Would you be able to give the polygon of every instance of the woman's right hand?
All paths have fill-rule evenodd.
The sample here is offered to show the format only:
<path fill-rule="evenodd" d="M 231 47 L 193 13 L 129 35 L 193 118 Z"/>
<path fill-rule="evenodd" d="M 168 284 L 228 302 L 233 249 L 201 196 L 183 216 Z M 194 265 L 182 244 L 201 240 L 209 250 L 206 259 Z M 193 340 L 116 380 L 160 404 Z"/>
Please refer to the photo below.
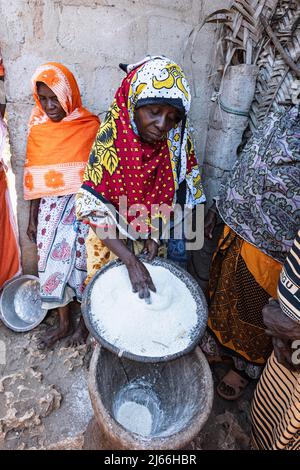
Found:
<path fill-rule="evenodd" d="M 204 234 L 205 238 L 213 239 L 212 238 L 213 232 L 215 228 L 217 221 L 217 216 L 216 212 L 212 209 L 209 209 L 205 217 L 204 224 Z"/>
<path fill-rule="evenodd" d="M 132 251 L 130 251 L 123 241 L 117 238 L 108 238 L 110 237 L 102 239 L 102 240 L 106 247 L 111 251 L 124 263 L 127 268 L 129 276 L 132 286 L 134 292 L 138 292 L 140 298 L 145 300 L 147 303 L 151 303 L 150 295 L 150 291 L 156 292 L 156 289 L 151 278 L 150 274 L 143 263 L 136 257 Z M 98 230 L 94 229 L 96 235 Z"/>
<path fill-rule="evenodd" d="M 29 222 L 27 230 L 27 234 L 30 241 L 36 244 L 37 236 L 37 224 L 34 220 L 30 219 Z"/>
<path fill-rule="evenodd" d="M 36 244 L 37 238 L 37 237 L 38 215 L 40 203 L 40 199 L 35 199 L 30 201 L 29 222 L 27 230 L 27 234 L 29 238 L 30 241 Z"/>
<path fill-rule="evenodd" d="M 150 295 L 150 291 L 157 292 L 149 272 L 144 265 L 136 256 L 132 256 L 129 261 L 125 263 L 126 265 L 131 283 L 132 284 L 133 292 L 138 292 L 138 294 L 141 299 L 145 299 L 146 303 L 151 303 Z"/>

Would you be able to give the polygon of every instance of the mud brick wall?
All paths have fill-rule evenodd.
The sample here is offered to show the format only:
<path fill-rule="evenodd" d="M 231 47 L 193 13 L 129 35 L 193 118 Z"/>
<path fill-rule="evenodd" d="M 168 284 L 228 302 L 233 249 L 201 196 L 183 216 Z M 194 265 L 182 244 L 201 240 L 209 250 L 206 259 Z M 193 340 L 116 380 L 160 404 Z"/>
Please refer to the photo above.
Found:
<path fill-rule="evenodd" d="M 47 61 L 60 61 L 70 68 L 78 80 L 84 105 L 102 118 L 107 109 L 123 74 L 118 68 L 119 62 L 130 62 L 139 60 L 147 54 L 163 54 L 180 63 L 186 72 L 192 85 L 193 100 L 191 119 L 194 129 L 194 135 L 200 163 L 205 159 L 205 149 L 211 92 L 211 86 L 208 79 L 210 65 L 215 49 L 215 25 L 205 25 L 199 33 L 192 49 L 189 35 L 193 28 L 202 21 L 205 16 L 217 8 L 226 8 L 229 0 L 0 0 L 0 44 L 6 69 L 6 90 L 8 103 L 7 108 L 12 157 L 12 165 L 16 178 L 16 186 L 18 198 L 18 219 L 24 272 L 35 272 L 36 268 L 35 246 L 29 242 L 26 234 L 29 204 L 23 200 L 22 175 L 26 149 L 27 123 L 33 103 L 30 85 L 31 76 L 37 66 Z M 214 166 L 210 163 L 207 167 L 209 181 L 220 178 L 217 161 Z M 209 197 L 211 185 L 205 189 Z"/>

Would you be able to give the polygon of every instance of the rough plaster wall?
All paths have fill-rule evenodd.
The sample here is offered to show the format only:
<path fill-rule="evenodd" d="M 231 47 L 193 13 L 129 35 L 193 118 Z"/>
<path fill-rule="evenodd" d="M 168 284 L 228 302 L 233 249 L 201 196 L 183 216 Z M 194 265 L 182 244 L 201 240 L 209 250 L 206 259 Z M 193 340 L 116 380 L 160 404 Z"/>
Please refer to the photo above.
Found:
<path fill-rule="evenodd" d="M 29 242 L 26 234 L 29 204 L 23 200 L 22 178 L 26 144 L 27 123 L 33 103 L 30 87 L 30 78 L 36 67 L 47 61 L 61 61 L 73 71 L 79 83 L 84 105 L 102 117 L 109 105 L 123 73 L 118 69 L 118 62 L 137 61 L 147 54 L 163 54 L 172 58 L 183 66 L 192 83 L 193 99 L 191 114 L 197 150 L 202 164 L 205 144 L 211 92 L 208 77 L 211 59 L 215 48 L 214 26 L 208 24 L 200 31 L 194 44 L 193 63 L 190 58 L 191 44 L 187 41 L 191 30 L 209 13 L 217 8 L 226 6 L 230 0 L 0 0 L 0 43 L 6 69 L 6 88 L 8 103 L 7 109 L 12 151 L 12 165 L 15 173 L 18 197 L 18 215 L 24 272 L 34 272 L 36 266 L 34 245 Z M 210 176 L 214 176 L 214 168 L 209 166 Z"/>

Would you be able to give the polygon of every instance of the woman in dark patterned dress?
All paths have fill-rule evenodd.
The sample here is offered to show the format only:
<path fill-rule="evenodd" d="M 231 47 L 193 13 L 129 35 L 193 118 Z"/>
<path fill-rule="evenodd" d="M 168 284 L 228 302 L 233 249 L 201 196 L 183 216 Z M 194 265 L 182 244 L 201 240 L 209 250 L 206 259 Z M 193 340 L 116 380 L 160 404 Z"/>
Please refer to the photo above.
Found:
<path fill-rule="evenodd" d="M 233 367 L 217 386 L 218 393 L 226 399 L 235 400 L 241 395 L 250 378 L 257 379 L 272 350 L 271 340 L 266 334 L 261 311 L 270 297 L 277 298 L 277 285 L 282 265 L 292 245 L 300 223 L 300 122 L 298 105 L 283 113 L 272 113 L 263 123 L 244 148 L 229 178 L 222 188 L 214 206 L 207 214 L 205 226 L 206 236 L 211 237 L 216 220 L 217 210 L 225 224 L 224 229 L 212 262 L 209 285 L 209 297 L 210 303 L 208 329 L 201 346 L 206 353 L 221 358 L 228 355 L 233 359 Z"/>

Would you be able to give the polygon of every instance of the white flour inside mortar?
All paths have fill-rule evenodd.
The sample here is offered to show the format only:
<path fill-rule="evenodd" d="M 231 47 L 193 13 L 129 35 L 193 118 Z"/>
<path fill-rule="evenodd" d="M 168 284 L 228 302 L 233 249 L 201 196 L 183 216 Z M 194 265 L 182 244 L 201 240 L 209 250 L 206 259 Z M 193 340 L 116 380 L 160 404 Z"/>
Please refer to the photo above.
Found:
<path fill-rule="evenodd" d="M 97 326 L 98 331 L 103 338 L 123 351 L 127 351 L 137 355 L 143 355 L 149 357 L 156 357 L 173 354 L 183 350 L 190 344 L 190 336 L 193 329 L 197 325 L 196 302 L 183 282 L 172 274 L 169 270 L 162 267 L 146 264 L 157 291 L 156 293 L 151 292 L 151 304 L 147 304 L 144 300 L 139 298 L 137 293 L 133 293 L 127 269 L 124 265 L 108 270 L 95 281 L 91 295 L 91 306 L 93 321 Z"/>
<path fill-rule="evenodd" d="M 132 401 L 127 401 L 122 404 L 118 410 L 116 418 L 119 423 L 124 426 L 128 430 L 144 436 L 149 436 L 151 432 L 152 424 L 152 416 L 148 408 L 145 406 Z"/>

